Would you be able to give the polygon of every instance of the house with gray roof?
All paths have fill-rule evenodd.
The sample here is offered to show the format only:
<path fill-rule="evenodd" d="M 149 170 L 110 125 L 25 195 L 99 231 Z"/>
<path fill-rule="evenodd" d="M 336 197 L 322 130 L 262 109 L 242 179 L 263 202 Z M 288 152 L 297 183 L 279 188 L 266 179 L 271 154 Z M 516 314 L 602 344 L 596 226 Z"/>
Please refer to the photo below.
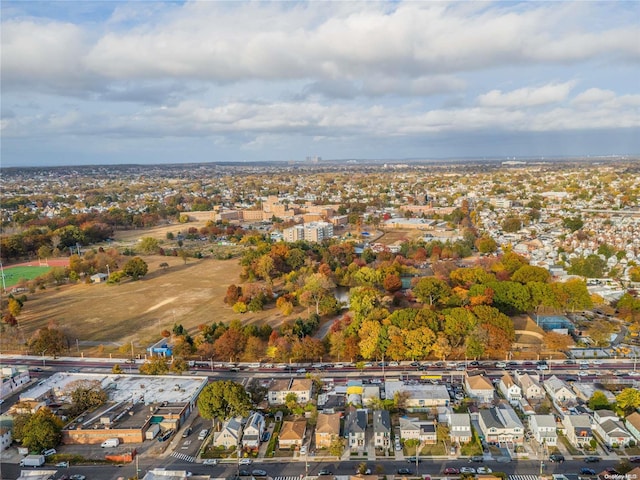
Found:
<path fill-rule="evenodd" d="M 557 431 L 555 417 L 552 415 L 541 415 L 535 414 L 528 417 L 529 427 L 536 441 L 541 445 L 552 446 L 556 446 L 557 442 Z"/>
<path fill-rule="evenodd" d="M 385 410 L 375 410 L 373 413 L 374 444 L 376 448 L 389 448 L 391 444 L 391 421 L 389 411 Z"/>
<path fill-rule="evenodd" d="M 349 448 L 353 451 L 364 450 L 366 446 L 365 439 L 366 441 L 367 417 L 367 411 L 363 409 L 357 409 L 353 407 L 349 407 L 345 421 L 345 434 L 347 438 Z"/>
<path fill-rule="evenodd" d="M 498 406 L 479 410 L 478 422 L 483 435 L 486 442 L 507 445 L 511 444 L 522 445 L 524 441 L 524 426 L 516 413 L 510 405 L 506 403 L 501 403 Z"/>

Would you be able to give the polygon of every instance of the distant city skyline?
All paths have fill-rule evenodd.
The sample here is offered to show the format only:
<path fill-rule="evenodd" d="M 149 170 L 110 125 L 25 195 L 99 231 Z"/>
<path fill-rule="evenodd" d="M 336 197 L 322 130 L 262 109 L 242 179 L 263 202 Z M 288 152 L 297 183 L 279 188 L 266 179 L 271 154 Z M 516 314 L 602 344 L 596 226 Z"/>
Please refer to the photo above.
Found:
<path fill-rule="evenodd" d="M 1 2 L 1 166 L 22 166 L 269 161 L 301 161 L 318 156 L 324 159 L 499 158 L 630 155 L 640 154 L 640 2 L 126 2 L 100 1 L 30 2 Z"/>

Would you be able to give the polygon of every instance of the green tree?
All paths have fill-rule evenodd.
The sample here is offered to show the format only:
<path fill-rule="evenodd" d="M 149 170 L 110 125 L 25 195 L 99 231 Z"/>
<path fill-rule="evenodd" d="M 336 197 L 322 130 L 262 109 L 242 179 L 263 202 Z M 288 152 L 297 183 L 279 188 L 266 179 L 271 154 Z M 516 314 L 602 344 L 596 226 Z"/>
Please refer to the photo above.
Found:
<path fill-rule="evenodd" d="M 66 350 L 67 344 L 67 339 L 61 331 L 53 327 L 52 327 L 38 329 L 28 342 L 28 348 L 30 352 L 36 355 L 51 355 L 55 356 L 59 355 Z"/>
<path fill-rule="evenodd" d="M 514 215 L 510 215 L 503 220 L 501 225 L 504 232 L 513 233 L 519 231 L 522 227 L 522 219 L 518 216 Z"/>
<path fill-rule="evenodd" d="M 43 450 L 56 447 L 60 442 L 62 438 L 62 429 L 64 424 L 62 420 L 53 414 L 53 413 L 48 407 L 41 407 L 35 414 L 31 415 L 19 434 L 22 441 L 22 445 L 34 452 L 40 452 Z"/>
<path fill-rule="evenodd" d="M 574 217 L 567 217 L 563 219 L 563 226 L 568 229 L 572 232 L 579 230 L 583 227 L 584 223 L 582 219 L 578 216 Z"/>
<path fill-rule="evenodd" d="M 330 442 L 329 449 L 329 454 L 336 457 L 338 459 L 341 457 L 345 447 L 345 440 L 341 438 L 337 435 L 333 435 Z"/>
<path fill-rule="evenodd" d="M 545 283 L 549 281 L 550 274 L 548 270 L 544 268 L 530 265 L 524 265 L 514 272 L 511 278 L 512 281 L 517 282 L 524 284 L 527 284 L 531 282 L 536 282 Z"/>
<path fill-rule="evenodd" d="M 92 410 L 105 404 L 108 398 L 106 391 L 102 387 L 100 381 L 96 380 L 76 380 L 66 385 L 65 392 L 71 400 L 70 415 L 74 417 L 88 411 Z"/>
<path fill-rule="evenodd" d="M 336 286 L 331 279 L 320 273 L 315 273 L 306 278 L 305 281 L 300 298 L 300 302 L 304 305 L 315 305 L 316 314 L 320 315 L 320 304 L 324 297 L 330 294 Z"/>
<path fill-rule="evenodd" d="M 604 277 L 605 272 L 607 265 L 606 261 L 597 255 L 592 254 L 585 257 L 574 258 L 570 261 L 570 265 L 566 272 L 571 274 L 578 275 L 589 278 L 600 278 Z"/>
<path fill-rule="evenodd" d="M 204 387 L 202 391 L 198 397 L 197 404 L 200 415 L 204 418 L 212 420 L 214 423 L 216 419 L 223 421 L 236 416 L 247 416 L 252 406 L 251 399 L 245 389 L 241 384 L 228 380 L 215 381 Z"/>
<path fill-rule="evenodd" d="M 417 299 L 424 303 L 428 303 L 429 305 L 433 305 L 436 303 L 445 303 L 447 298 L 451 295 L 451 289 L 447 283 L 434 277 L 425 277 L 420 279 L 412 289 L 413 292 Z"/>
<path fill-rule="evenodd" d="M 158 240 L 152 237 L 144 237 L 140 239 L 138 246 L 140 251 L 145 254 L 154 254 L 158 252 L 159 248 L 159 244 Z"/>
<path fill-rule="evenodd" d="M 483 254 L 494 253 L 497 249 L 497 244 L 495 240 L 489 236 L 485 236 L 478 238 L 475 242 L 475 246 L 479 253 Z"/>
<path fill-rule="evenodd" d="M 143 277 L 147 274 L 148 270 L 148 266 L 146 262 L 142 258 L 138 257 L 134 257 L 134 258 L 128 261 L 123 267 L 123 272 L 134 280 L 138 280 L 138 278 Z"/>
<path fill-rule="evenodd" d="M 169 372 L 169 367 L 167 358 L 162 356 L 152 356 L 142 365 L 139 368 L 140 373 L 147 375 L 161 375 L 165 374 Z"/>
<path fill-rule="evenodd" d="M 616 396 L 617 405 L 625 414 L 629 414 L 636 410 L 640 408 L 640 391 L 634 388 L 624 388 L 621 393 Z"/>
<path fill-rule="evenodd" d="M 609 409 L 610 405 L 605 394 L 602 391 L 596 390 L 589 399 L 587 403 L 588 407 L 592 410 L 598 410 Z"/>

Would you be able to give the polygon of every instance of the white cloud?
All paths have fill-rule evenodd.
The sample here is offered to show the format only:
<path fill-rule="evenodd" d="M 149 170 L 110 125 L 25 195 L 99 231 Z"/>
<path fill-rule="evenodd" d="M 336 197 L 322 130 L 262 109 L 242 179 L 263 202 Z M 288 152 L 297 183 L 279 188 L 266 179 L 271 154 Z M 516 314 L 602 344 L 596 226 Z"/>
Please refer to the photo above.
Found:
<path fill-rule="evenodd" d="M 568 96 L 576 82 L 570 81 L 571 82 L 549 84 L 539 87 L 526 87 L 503 93 L 501 90 L 493 90 L 478 97 L 477 101 L 479 105 L 487 107 L 500 107 L 507 108 L 534 107 L 551 103 L 563 102 Z"/>

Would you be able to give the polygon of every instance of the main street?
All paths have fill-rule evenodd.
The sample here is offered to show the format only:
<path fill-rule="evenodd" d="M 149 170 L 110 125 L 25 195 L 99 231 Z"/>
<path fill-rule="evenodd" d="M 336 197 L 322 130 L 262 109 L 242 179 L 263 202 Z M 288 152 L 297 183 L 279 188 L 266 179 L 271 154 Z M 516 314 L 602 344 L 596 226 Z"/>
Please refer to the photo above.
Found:
<path fill-rule="evenodd" d="M 580 460 L 568 460 L 562 463 L 552 463 L 544 462 L 542 469 L 539 461 L 524 460 L 501 463 L 494 461 L 486 461 L 482 464 L 472 463 L 465 460 L 421 459 L 417 471 L 415 463 L 387 460 L 368 461 L 364 460 L 336 461 L 296 461 L 289 459 L 278 459 L 262 461 L 255 461 L 250 465 L 238 465 L 234 462 L 210 466 L 182 461 L 173 457 L 149 459 L 141 455 L 137 462 L 122 466 L 89 465 L 73 466 L 66 468 L 58 468 L 58 477 L 64 475 L 81 474 L 92 480 L 116 480 L 121 477 L 130 478 L 135 476 L 137 466 L 141 478 L 149 470 L 160 467 L 169 470 L 182 470 L 195 474 L 209 475 L 213 478 L 232 477 L 243 470 L 249 473 L 257 469 L 266 471 L 269 478 L 295 479 L 305 475 L 315 476 L 323 469 L 327 469 L 335 475 L 353 475 L 361 463 L 365 463 L 372 472 L 384 475 L 395 475 L 399 468 L 409 468 L 413 474 L 426 475 L 433 477 L 444 477 L 443 470 L 448 467 L 456 468 L 486 466 L 494 472 L 503 472 L 510 475 L 538 475 L 541 471 L 546 474 L 579 474 L 582 467 L 589 466 L 593 468 L 593 464 L 587 464 Z M 17 478 L 21 469 L 15 464 L 2 464 L 2 478 Z M 616 466 L 618 462 L 602 460 L 595 468 L 596 472 Z M 449 478 L 458 476 L 449 474 Z"/>

